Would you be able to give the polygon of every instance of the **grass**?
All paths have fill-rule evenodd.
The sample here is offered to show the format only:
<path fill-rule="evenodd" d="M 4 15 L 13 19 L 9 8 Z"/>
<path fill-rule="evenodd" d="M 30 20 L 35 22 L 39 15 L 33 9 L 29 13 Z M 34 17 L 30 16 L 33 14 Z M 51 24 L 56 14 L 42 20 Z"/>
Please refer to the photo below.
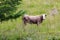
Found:
<path fill-rule="evenodd" d="M 42 21 L 44 22 L 42 23 L 38 26 L 34 24 L 28 24 L 27 26 L 23 27 L 22 18 L 21 17 L 16 20 L 17 21 L 13 20 L 11 23 L 11 20 L 7 21 L 5 21 L 1 24 L 0 22 L 0 40 L 60 40 L 60 14 L 57 15 L 57 14 L 54 16 L 50 16 L 49 11 L 51 11 L 54 7 L 57 8 L 59 14 L 60 12 L 60 0 L 24 0 L 21 2 L 23 3 L 17 6 L 17 11 L 15 12 L 17 12 L 22 9 L 26 11 L 26 14 L 33 15 L 40 15 L 44 13 L 47 14 L 46 20 Z"/>

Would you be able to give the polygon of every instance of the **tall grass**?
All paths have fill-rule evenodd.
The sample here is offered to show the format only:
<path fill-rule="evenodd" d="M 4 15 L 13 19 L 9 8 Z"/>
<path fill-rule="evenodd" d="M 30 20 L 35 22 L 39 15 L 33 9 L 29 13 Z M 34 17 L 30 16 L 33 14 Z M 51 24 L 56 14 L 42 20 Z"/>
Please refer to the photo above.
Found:
<path fill-rule="evenodd" d="M 18 8 L 17 7 L 17 12 L 22 9 L 26 11 L 26 14 L 33 15 L 40 15 L 45 13 L 46 14 L 47 14 L 46 20 L 42 21 L 44 22 L 42 23 L 38 26 L 34 24 L 28 24 L 25 26 L 23 26 L 22 19 L 22 17 L 19 18 L 15 21 L 14 19 L 11 23 L 11 20 L 7 21 L 3 21 L 2 25 L 0 22 L 0 40 L 60 40 L 60 14 L 56 15 L 58 14 L 56 14 L 53 16 L 52 17 L 49 13 L 49 11 L 51 11 L 54 7 L 57 8 L 59 14 L 60 12 L 60 0 L 24 0 L 21 2 L 23 3 L 17 6 Z"/>

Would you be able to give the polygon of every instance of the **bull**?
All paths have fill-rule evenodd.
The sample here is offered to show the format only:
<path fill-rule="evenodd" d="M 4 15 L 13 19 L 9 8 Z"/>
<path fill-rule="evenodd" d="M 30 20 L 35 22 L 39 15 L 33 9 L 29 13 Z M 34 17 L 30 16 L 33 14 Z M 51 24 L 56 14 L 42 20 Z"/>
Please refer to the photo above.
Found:
<path fill-rule="evenodd" d="M 33 16 L 27 15 L 25 14 L 22 19 L 23 19 L 24 26 L 25 25 L 28 23 L 33 24 L 37 24 L 37 27 L 41 22 L 42 24 L 43 20 L 45 20 L 47 15 L 45 14 Z"/>

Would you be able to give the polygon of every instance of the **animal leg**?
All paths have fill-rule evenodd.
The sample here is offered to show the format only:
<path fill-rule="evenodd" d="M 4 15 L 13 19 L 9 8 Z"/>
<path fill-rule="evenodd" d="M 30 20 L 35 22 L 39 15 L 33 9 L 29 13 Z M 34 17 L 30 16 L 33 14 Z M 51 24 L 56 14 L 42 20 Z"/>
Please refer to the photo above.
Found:
<path fill-rule="evenodd" d="M 24 27 L 27 23 L 26 21 L 22 22 L 24 23 Z"/>
<path fill-rule="evenodd" d="M 39 22 L 37 22 L 37 27 L 39 24 Z"/>

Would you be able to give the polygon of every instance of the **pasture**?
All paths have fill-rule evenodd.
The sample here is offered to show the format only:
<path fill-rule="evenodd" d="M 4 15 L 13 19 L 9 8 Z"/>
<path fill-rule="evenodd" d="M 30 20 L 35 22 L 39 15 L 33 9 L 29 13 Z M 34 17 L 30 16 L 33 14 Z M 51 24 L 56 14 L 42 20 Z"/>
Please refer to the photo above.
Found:
<path fill-rule="evenodd" d="M 23 3 L 17 6 L 17 11 L 15 12 L 17 12 L 22 9 L 26 11 L 26 14 L 32 15 L 36 15 L 47 14 L 47 16 L 45 20 L 38 26 L 34 24 L 29 24 L 25 26 L 23 26 L 22 17 L 22 16 L 18 18 L 16 19 L 18 20 L 13 20 L 11 23 L 11 20 L 7 21 L 3 21 L 3 23 L 0 23 L 0 40 L 60 40 L 60 0 L 24 0 L 21 2 Z M 59 12 L 53 15 L 54 16 L 50 15 L 50 11 L 53 9 L 56 8 L 56 10 L 59 10 L 56 12 Z"/>

